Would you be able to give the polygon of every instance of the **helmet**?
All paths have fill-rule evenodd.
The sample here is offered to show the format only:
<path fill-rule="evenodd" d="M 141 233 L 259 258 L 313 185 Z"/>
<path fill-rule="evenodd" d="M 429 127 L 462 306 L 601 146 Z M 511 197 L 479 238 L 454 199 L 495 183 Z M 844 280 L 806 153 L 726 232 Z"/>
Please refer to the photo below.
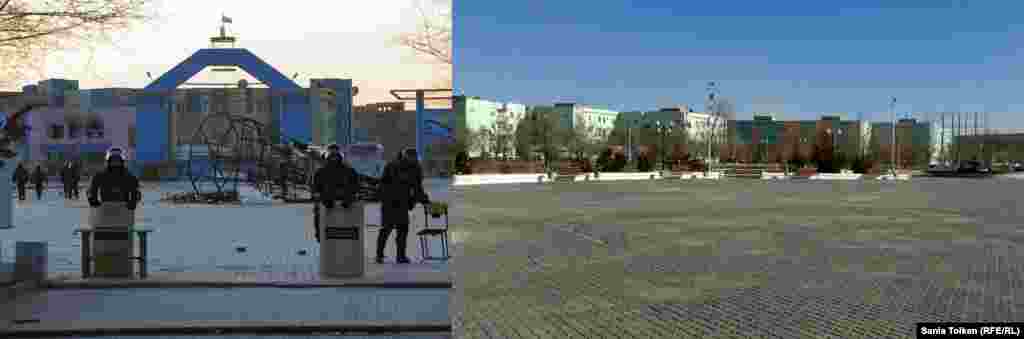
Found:
<path fill-rule="evenodd" d="M 321 155 L 324 160 L 328 160 L 332 155 L 337 155 L 340 159 L 344 159 L 344 154 L 340 151 L 340 147 L 336 144 L 331 144 L 326 147 L 325 151 Z"/>
<path fill-rule="evenodd" d="M 418 160 L 418 155 L 416 150 L 417 149 L 409 147 L 411 148 L 406 148 L 402 150 L 401 156 L 403 159 L 410 160 Z"/>
<path fill-rule="evenodd" d="M 126 161 L 128 159 L 127 158 L 123 151 L 120 147 L 113 147 L 108 150 L 104 159 L 108 162 L 115 158 L 122 161 Z"/>

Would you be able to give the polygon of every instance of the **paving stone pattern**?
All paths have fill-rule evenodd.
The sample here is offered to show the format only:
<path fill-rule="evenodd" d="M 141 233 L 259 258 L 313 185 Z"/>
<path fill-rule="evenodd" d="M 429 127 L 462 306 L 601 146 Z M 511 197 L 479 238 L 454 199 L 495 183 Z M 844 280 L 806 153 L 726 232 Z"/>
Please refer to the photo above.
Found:
<path fill-rule="evenodd" d="M 498 245 L 497 254 L 514 259 L 479 258 L 480 264 L 469 258 L 453 266 L 463 280 L 480 272 L 489 264 L 519 262 L 524 269 L 513 288 L 501 290 L 514 295 L 477 302 L 467 296 L 462 313 L 454 314 L 457 337 L 482 338 L 914 338 L 914 322 L 937 321 L 1021 321 L 1024 317 L 1024 235 L 1009 218 L 1022 218 L 1019 199 L 991 193 L 999 183 L 981 183 L 982 187 L 963 186 L 977 181 L 892 183 L 813 183 L 790 185 L 772 184 L 777 196 L 839 192 L 835 195 L 900 194 L 902 189 L 928 193 L 926 207 L 907 207 L 898 213 L 914 221 L 920 215 L 945 211 L 968 221 L 977 231 L 973 237 L 951 234 L 948 239 L 913 239 L 907 238 L 859 240 L 838 235 L 828 224 L 794 223 L 762 232 L 771 236 L 754 239 L 726 239 L 715 242 L 710 251 L 687 252 L 681 247 L 651 249 L 633 240 L 643 229 L 575 223 L 546 225 L 543 239 L 505 240 Z M 751 285 L 707 291 L 696 298 L 658 301 L 628 296 L 627 289 L 664 287 L 669 280 L 706 275 L 755 274 Z M 623 193 L 602 193 L 586 198 L 582 192 L 571 192 L 578 200 L 572 203 L 582 208 L 597 200 L 608 202 L 628 200 Z M 556 262 L 571 252 L 594 260 L 579 268 L 551 267 L 531 262 Z M 845 203 L 867 209 L 896 208 L 871 204 L 869 198 L 853 198 Z M 756 209 L 762 196 L 742 192 L 740 200 Z M 622 252 L 609 251 L 609 233 L 621 236 Z M 869 220 L 863 230 L 901 231 L 901 226 L 874 225 Z M 649 287 L 627 286 L 625 281 L 649 281 Z M 767 243 L 773 244 L 775 251 L 757 253 Z M 477 295 L 480 291 L 456 291 Z"/>

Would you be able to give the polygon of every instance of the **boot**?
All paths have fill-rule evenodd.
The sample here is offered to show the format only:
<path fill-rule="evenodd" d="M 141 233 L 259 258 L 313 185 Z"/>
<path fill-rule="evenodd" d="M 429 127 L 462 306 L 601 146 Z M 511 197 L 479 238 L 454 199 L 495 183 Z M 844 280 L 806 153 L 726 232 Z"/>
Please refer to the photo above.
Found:
<path fill-rule="evenodd" d="M 377 253 L 375 262 L 379 264 L 383 264 L 385 256 L 384 254 L 386 247 L 387 240 L 391 232 L 391 228 L 387 227 L 383 227 L 378 231 L 377 246 Z"/>
<path fill-rule="evenodd" d="M 410 259 L 406 255 L 407 236 L 409 231 L 408 225 L 398 228 L 396 234 L 396 246 L 397 258 L 396 262 L 400 264 L 406 264 L 410 263 Z"/>

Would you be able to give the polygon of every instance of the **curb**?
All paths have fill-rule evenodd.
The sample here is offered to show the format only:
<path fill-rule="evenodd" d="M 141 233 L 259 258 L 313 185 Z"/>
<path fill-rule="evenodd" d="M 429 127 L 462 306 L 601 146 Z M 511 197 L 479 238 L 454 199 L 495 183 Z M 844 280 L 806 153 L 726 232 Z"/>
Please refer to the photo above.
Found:
<path fill-rule="evenodd" d="M 451 334 L 452 328 L 451 323 L 446 321 L 422 321 L 418 322 L 398 321 L 236 321 L 194 321 L 180 322 L 158 321 L 67 321 L 58 322 L 17 324 L 7 329 L 0 329 L 0 337 L 11 338 L 25 338 L 102 336 L 157 335 L 191 335 L 214 334 L 218 335 L 239 334 L 298 334 L 327 333 L 337 335 L 370 334 L 397 334 L 428 333 L 442 336 Z"/>

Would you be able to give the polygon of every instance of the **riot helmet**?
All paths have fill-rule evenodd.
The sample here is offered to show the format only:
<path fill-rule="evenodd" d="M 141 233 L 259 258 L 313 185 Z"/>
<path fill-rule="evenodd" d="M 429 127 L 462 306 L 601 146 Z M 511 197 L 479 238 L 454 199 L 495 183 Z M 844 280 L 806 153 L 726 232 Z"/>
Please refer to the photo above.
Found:
<path fill-rule="evenodd" d="M 124 167 L 124 161 L 127 160 L 125 155 L 123 151 L 120 147 L 113 147 L 108 150 L 105 157 L 108 167 Z"/>
<path fill-rule="evenodd" d="M 322 159 L 329 161 L 335 161 L 340 162 L 344 160 L 344 155 L 341 151 L 339 146 L 336 144 L 329 144 L 326 148 L 322 155 Z"/>
<path fill-rule="evenodd" d="M 406 148 L 402 150 L 401 157 L 402 159 L 410 161 L 417 161 L 418 159 L 418 155 L 416 150 L 417 149 L 409 147 L 411 148 Z"/>

